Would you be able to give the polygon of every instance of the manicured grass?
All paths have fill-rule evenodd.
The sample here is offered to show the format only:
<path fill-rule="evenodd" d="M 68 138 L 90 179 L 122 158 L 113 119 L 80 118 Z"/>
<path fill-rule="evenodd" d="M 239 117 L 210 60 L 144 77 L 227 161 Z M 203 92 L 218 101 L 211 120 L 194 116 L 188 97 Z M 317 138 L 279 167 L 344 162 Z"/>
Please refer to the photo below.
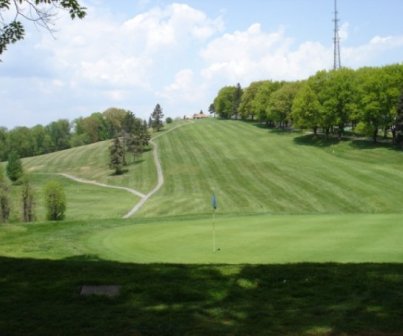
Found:
<path fill-rule="evenodd" d="M 46 219 L 46 210 L 44 202 L 44 198 L 43 187 L 50 179 L 57 180 L 63 184 L 66 197 L 66 201 L 67 207 L 65 215 L 67 220 L 84 220 L 94 218 L 110 218 L 121 217 L 129 211 L 138 201 L 138 197 L 123 190 L 110 189 L 76 182 L 61 176 L 52 174 L 31 174 L 30 178 L 35 191 L 35 212 L 37 220 L 42 221 Z M 12 205 L 11 222 L 21 221 L 21 186 L 12 186 Z"/>
<path fill-rule="evenodd" d="M 208 218 L 193 220 L 189 219 L 165 221 L 158 221 L 135 225 L 129 225 L 100 231 L 90 237 L 90 244 L 97 251 L 97 255 L 103 259 L 110 259 L 128 262 L 146 263 L 151 262 L 198 263 L 265 263 L 326 262 L 403 262 L 403 256 L 403 218 L 403 214 L 371 215 L 360 215 L 317 215 L 273 216 L 269 215 L 228 217 L 219 218 L 215 220 L 216 236 L 216 245 L 219 251 L 213 252 L 212 233 L 212 220 Z"/>
<path fill-rule="evenodd" d="M 266 212 L 286 214 L 315 213 L 383 213 L 402 212 L 403 186 L 403 157 L 402 153 L 383 146 L 363 145 L 363 141 L 319 141 L 311 136 L 300 133 L 272 131 L 239 121 L 201 120 L 193 124 L 178 129 L 158 139 L 166 181 L 162 189 L 145 206 L 140 212 L 139 216 L 149 216 L 208 213 L 210 209 L 210 197 L 213 190 L 217 194 L 220 211 L 224 213 L 247 213 Z"/>
<path fill-rule="evenodd" d="M 43 222 L 44 208 L 39 208 L 39 222 L 28 224 L 0 224 L 0 335 L 330 335 L 399 335 L 403 333 L 403 224 L 403 188 L 403 159 L 401 152 L 359 141 L 332 141 L 297 133 L 269 131 L 251 124 L 233 121 L 203 120 L 165 134 L 157 139 L 165 177 L 163 188 L 149 200 L 139 214 L 128 220 L 119 219 L 137 199 L 127 192 L 82 184 L 57 176 L 65 185 L 68 201 L 67 220 L 63 222 Z M 156 185 L 155 167 L 150 150 L 121 177 L 111 176 L 106 162 L 108 142 L 104 142 L 24 160 L 24 168 L 32 172 L 36 188 L 41 188 L 51 174 L 62 172 L 109 184 L 132 187 L 146 193 Z M 122 293 L 118 298 L 80 297 L 80 285 L 122 285 Z M 218 251 L 212 252 L 212 229 L 210 199 L 212 189 L 217 194 L 219 207 L 215 225 Z"/>
<path fill-rule="evenodd" d="M 345 140 L 341 142 L 316 138 L 309 134 L 275 131 L 271 131 L 251 123 L 208 119 L 186 124 L 157 138 L 165 179 L 165 183 L 159 192 L 150 199 L 136 216 L 147 217 L 193 214 L 207 214 L 210 210 L 210 199 L 212 191 L 216 192 L 221 213 L 257 213 L 288 214 L 330 213 L 402 213 L 401 200 L 403 196 L 403 157 L 400 152 L 381 145 L 375 146 L 362 140 Z M 102 142 L 24 160 L 25 170 L 37 173 L 48 173 L 63 172 L 108 184 L 131 187 L 146 194 L 156 185 L 156 171 L 151 150 L 145 153 L 139 161 L 128 167 L 129 171 L 121 176 L 112 176 L 108 164 L 108 142 Z"/>
<path fill-rule="evenodd" d="M 247 263 L 252 264 L 314 262 L 403 262 L 403 235 L 403 214 L 357 214 L 355 215 L 288 215 L 280 216 L 264 215 L 242 216 L 218 216 L 215 221 L 217 247 L 220 251 L 212 252 L 212 223 L 210 217 L 187 217 L 136 219 L 125 220 L 119 219 L 73 221 L 62 223 L 46 223 L 7 225 L 0 226 L 0 255 L 14 257 L 25 257 L 59 259 L 76 257 L 80 255 L 92 255 L 99 259 L 141 263 Z"/>
<path fill-rule="evenodd" d="M 40 336 L 61 335 L 69 336 L 134 335 L 338 335 L 401 335 L 403 328 L 402 310 L 403 304 L 403 266 L 398 264 L 313 264 L 208 266 L 202 265 L 125 264 L 91 260 L 83 256 L 79 258 L 59 261 L 0 258 L 0 334 L 9 336 L 30 335 Z M 113 299 L 102 297 L 83 297 L 79 295 L 80 285 L 114 284 L 122 286 L 122 295 Z"/>
<path fill-rule="evenodd" d="M 117 176 L 113 175 L 113 171 L 109 169 L 108 153 L 110 142 L 108 141 L 101 142 L 44 155 L 23 159 L 24 169 L 31 173 L 67 173 L 72 175 L 90 180 L 94 180 L 102 183 L 133 188 L 141 192 L 145 193 L 154 187 L 157 181 L 157 176 L 154 162 L 152 158 L 152 153 L 151 149 L 143 153 L 141 157 L 127 167 L 128 171 L 126 174 Z"/>

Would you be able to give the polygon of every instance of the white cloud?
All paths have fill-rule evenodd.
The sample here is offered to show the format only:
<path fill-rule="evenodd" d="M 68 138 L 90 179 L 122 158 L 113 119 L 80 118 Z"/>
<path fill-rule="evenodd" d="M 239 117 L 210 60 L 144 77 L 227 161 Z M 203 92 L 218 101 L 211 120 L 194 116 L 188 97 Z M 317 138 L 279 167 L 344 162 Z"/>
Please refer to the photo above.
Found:
<path fill-rule="evenodd" d="M 226 34 L 209 43 L 201 53 L 202 58 L 206 61 L 206 66 L 202 72 L 203 76 L 207 79 L 212 79 L 218 76 L 226 78 L 233 83 L 240 81 L 244 83 L 259 79 L 286 79 L 290 80 L 303 78 L 309 75 L 316 70 L 324 68 L 330 63 L 328 50 L 319 43 L 311 42 L 306 42 L 293 49 L 293 38 L 286 36 L 283 27 L 273 32 L 263 32 L 260 24 L 256 23 L 249 27 L 245 32 L 237 31 L 231 34 Z"/>
<path fill-rule="evenodd" d="M 358 46 L 341 48 L 342 62 L 347 65 L 351 67 L 360 67 L 366 65 L 370 65 L 374 59 L 378 58 L 387 51 L 393 49 L 403 49 L 403 35 L 397 36 L 380 36 L 376 35 L 368 43 Z"/>
<path fill-rule="evenodd" d="M 186 4 L 176 3 L 164 6 L 158 6 L 124 20 L 102 8 L 103 0 L 98 5 L 88 6 L 88 16 L 83 20 L 71 21 L 67 14 L 56 23 L 59 30 L 56 34 L 56 40 L 45 32 L 27 31 L 27 38 L 9 49 L 5 55 L 0 70 L 0 97 L 7 116 L 0 114 L 0 125 L 16 125 L 22 120 L 29 124 L 51 121 L 61 118 L 71 119 L 116 105 L 132 110 L 141 117 L 147 118 L 157 102 L 161 103 L 167 114 L 171 116 L 193 113 L 206 108 L 222 86 L 239 82 L 245 87 L 252 81 L 264 79 L 283 80 L 303 79 L 322 69 L 328 69 L 332 67 L 333 48 L 329 39 L 325 44 L 312 40 L 298 42 L 282 27 L 272 31 L 264 30 L 260 23 L 253 23 L 243 30 L 224 31 L 223 14 L 215 18 Z M 396 55 L 403 47 L 403 36 L 375 36 L 364 44 L 357 46 L 344 46 L 354 38 L 354 31 L 349 37 L 349 23 L 344 23 L 339 30 L 343 42 L 341 47 L 342 65 L 353 67 L 376 64 L 383 55 Z M 137 6 L 147 5 L 148 0 L 137 0 Z M 27 87 L 21 100 L 21 87 Z M 31 121 L 21 116 L 24 115 L 33 116 Z M 91 0 L 92 5 L 99 0 Z M 15 114 L 15 121 L 10 121 Z"/>

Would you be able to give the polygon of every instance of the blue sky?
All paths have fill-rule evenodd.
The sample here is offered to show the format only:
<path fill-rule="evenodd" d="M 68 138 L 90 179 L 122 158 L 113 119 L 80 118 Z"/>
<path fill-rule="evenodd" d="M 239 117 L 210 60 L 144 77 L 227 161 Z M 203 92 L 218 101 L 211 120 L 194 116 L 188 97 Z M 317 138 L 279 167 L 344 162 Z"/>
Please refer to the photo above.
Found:
<path fill-rule="evenodd" d="M 1 56 L 0 71 L 0 126 L 11 128 L 17 126 L 32 126 L 66 118 L 70 120 L 96 112 L 101 112 L 112 106 L 131 110 L 139 117 L 147 119 L 156 104 L 160 103 L 166 116 L 179 117 L 207 109 L 220 87 L 239 83 L 246 88 L 252 81 L 265 79 L 282 80 L 304 79 L 322 69 L 330 69 L 332 65 L 333 0 L 217 0 L 172 2 L 164 0 L 85 0 L 84 5 L 88 7 L 88 16 L 82 21 L 72 21 L 65 15 L 58 15 L 54 37 L 27 22 L 27 39 L 12 46 Z M 338 0 L 340 23 L 342 65 L 354 68 L 403 62 L 403 0 Z"/>

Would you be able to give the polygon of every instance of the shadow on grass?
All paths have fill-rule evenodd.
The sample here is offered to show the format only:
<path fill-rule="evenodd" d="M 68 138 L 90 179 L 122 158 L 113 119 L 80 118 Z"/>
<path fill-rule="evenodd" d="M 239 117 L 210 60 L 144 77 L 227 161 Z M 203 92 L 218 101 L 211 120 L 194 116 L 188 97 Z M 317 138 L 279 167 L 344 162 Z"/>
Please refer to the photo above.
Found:
<path fill-rule="evenodd" d="M 403 335 L 403 264 L 306 264 L 284 265 L 201 265 L 125 264 L 95 260 L 93 255 L 58 261 L 0 258 L 0 335 L 218 335 Z M 80 285 L 122 285 L 122 294 L 114 299 L 103 297 L 83 297 L 79 295 Z"/>
<path fill-rule="evenodd" d="M 339 139 L 336 137 L 330 137 L 330 135 L 327 139 L 326 137 L 327 136 L 323 135 L 306 134 L 306 135 L 299 136 L 294 138 L 294 142 L 299 145 L 311 146 L 320 147 L 326 147 L 334 145 L 339 143 L 342 141 L 349 141 L 344 139 Z"/>
<path fill-rule="evenodd" d="M 375 143 L 373 140 L 367 139 L 354 139 L 350 142 L 350 146 L 357 149 L 361 149 L 365 150 L 366 149 L 370 149 L 383 148 L 396 151 L 401 151 L 402 149 L 398 147 L 393 145 L 390 140 L 382 140 Z"/>

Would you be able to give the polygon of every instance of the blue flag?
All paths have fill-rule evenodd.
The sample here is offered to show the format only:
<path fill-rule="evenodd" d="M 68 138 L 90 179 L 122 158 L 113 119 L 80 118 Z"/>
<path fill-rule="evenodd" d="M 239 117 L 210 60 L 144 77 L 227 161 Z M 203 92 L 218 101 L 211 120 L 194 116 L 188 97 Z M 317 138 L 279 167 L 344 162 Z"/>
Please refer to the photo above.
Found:
<path fill-rule="evenodd" d="M 217 209 L 217 199 L 215 195 L 216 194 L 213 194 L 211 200 L 211 202 L 213 209 Z"/>

